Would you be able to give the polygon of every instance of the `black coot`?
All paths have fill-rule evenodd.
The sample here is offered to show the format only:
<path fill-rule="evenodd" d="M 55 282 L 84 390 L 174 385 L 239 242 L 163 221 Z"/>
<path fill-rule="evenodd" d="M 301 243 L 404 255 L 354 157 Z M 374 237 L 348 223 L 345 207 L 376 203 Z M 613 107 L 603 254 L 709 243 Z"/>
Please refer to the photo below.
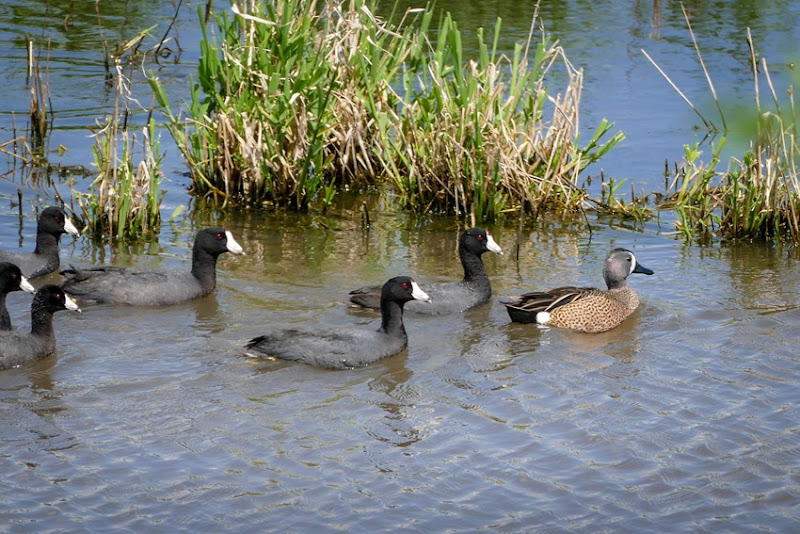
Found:
<path fill-rule="evenodd" d="M 53 313 L 62 310 L 70 310 L 80 312 L 78 306 L 57 285 L 48 284 L 39 289 L 34 296 L 31 308 L 31 329 L 30 334 L 15 330 L 0 332 L 0 369 L 6 369 L 18 366 L 24 363 L 50 354 L 55 351 L 56 343 L 53 325 Z"/>
<path fill-rule="evenodd" d="M 41 212 L 37 227 L 37 238 L 35 250 L 31 253 L 26 253 L 7 250 L 0 250 L 0 261 L 10 262 L 18 266 L 25 276 L 32 279 L 46 275 L 58 269 L 60 264 L 59 251 L 60 236 L 65 233 L 79 235 L 78 231 L 67 216 L 63 209 L 56 207 L 48 207 Z"/>
<path fill-rule="evenodd" d="M 191 271 L 181 272 L 141 271 L 111 266 L 81 269 L 73 267 L 61 272 L 66 278 L 62 286 L 68 294 L 93 302 L 149 306 L 157 306 L 175 304 L 198 298 L 210 294 L 216 287 L 216 264 L 218 256 L 225 252 L 244 254 L 242 247 L 235 241 L 231 233 L 223 228 L 210 228 L 201 231 L 197 234 L 193 248 Z"/>
<path fill-rule="evenodd" d="M 436 315 L 462 312 L 488 302 L 492 293 L 490 282 L 485 270 L 481 257 L 484 252 L 490 251 L 502 255 L 502 250 L 496 243 L 488 231 L 480 228 L 472 228 L 463 232 L 459 240 L 459 255 L 464 271 L 464 278 L 457 282 L 434 284 L 426 284 L 426 290 L 433 302 L 429 304 L 410 302 L 406 307 L 406 311 Z M 380 308 L 381 286 L 370 286 L 351 291 L 349 300 L 354 305 L 367 308 Z"/>
<path fill-rule="evenodd" d="M 293 329 L 278 331 L 252 339 L 246 347 L 248 355 L 260 358 L 280 358 L 333 369 L 347 369 L 364 366 L 378 360 L 398 353 L 407 347 L 408 338 L 403 323 L 403 305 L 415 299 L 430 303 L 430 298 L 410 277 L 402 276 L 388 280 L 382 287 L 381 303 L 382 323 L 378 330 L 363 328 L 345 328 L 323 331 L 304 331 Z"/>

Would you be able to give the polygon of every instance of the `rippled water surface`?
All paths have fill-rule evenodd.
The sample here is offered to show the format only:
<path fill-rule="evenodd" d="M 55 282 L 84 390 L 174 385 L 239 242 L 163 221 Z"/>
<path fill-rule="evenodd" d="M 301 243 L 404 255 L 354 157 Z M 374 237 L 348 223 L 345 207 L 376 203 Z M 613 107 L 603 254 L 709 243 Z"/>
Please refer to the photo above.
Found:
<path fill-rule="evenodd" d="M 797 527 L 800 484 L 798 434 L 798 259 L 796 251 L 755 247 L 696 250 L 669 239 L 598 226 L 590 242 L 573 228 L 495 229 L 506 255 L 485 258 L 497 296 L 558 282 L 598 284 L 604 252 L 617 245 L 629 246 L 656 275 L 631 277 L 643 300 L 642 309 L 618 329 L 597 336 L 511 324 L 498 301 L 456 317 L 406 317 L 409 350 L 364 369 L 336 373 L 294 363 L 254 362 L 240 354 L 244 341 L 273 327 L 331 328 L 349 323 L 377 327 L 374 313 L 350 310 L 342 302 L 347 288 L 411 271 L 422 283 L 459 277 L 454 248 L 459 229 L 446 222 L 418 226 L 398 217 L 366 232 L 344 214 L 335 232 L 304 218 L 283 229 L 272 219 L 227 221 L 249 256 L 222 256 L 217 294 L 190 304 L 150 310 L 85 304 L 83 314 L 57 314 L 58 354 L 39 363 L 0 374 L 4 523 L 12 531 L 60 529 L 103 530 L 109 523 L 135 531 L 163 528 L 294 531 L 327 530 L 610 530 L 788 531 Z M 190 233 L 164 245 L 168 255 L 159 262 L 139 256 L 132 263 L 186 270 Z"/>
<path fill-rule="evenodd" d="M 363 369 L 335 372 L 292 363 L 254 361 L 241 355 L 245 341 L 274 327 L 325 328 L 356 324 L 377 329 L 377 313 L 350 309 L 343 302 L 349 289 L 411 273 L 421 284 L 460 278 L 455 242 L 464 227 L 455 219 L 401 215 L 374 203 L 372 227 L 363 228 L 358 199 L 341 198 L 328 215 L 224 214 L 192 209 L 163 227 L 157 241 L 124 249 L 96 248 L 87 237 L 62 240 L 62 263 L 130 265 L 145 268 L 188 269 L 194 233 L 207 226 L 226 225 L 248 254 L 220 256 L 217 292 L 203 300 L 164 308 L 130 308 L 82 303 L 83 314 L 56 314 L 57 354 L 29 365 L 0 373 L 0 532 L 190 531 L 195 532 L 465 532 L 621 532 L 796 532 L 800 499 L 799 252 L 795 247 L 715 243 L 703 246 L 675 241 L 670 224 L 634 228 L 591 218 L 591 233 L 584 223 L 506 220 L 490 228 L 506 255 L 484 255 L 496 298 L 482 308 L 451 317 L 406 317 L 409 349 Z M 656 185 L 665 158 L 679 156 L 697 121 L 640 55 L 640 47 L 655 51 L 694 96 L 705 93 L 677 7 L 636 1 L 600 11 L 582 1 L 542 9 L 573 60 L 587 66 L 585 127 L 606 115 L 629 135 L 602 165 L 617 175 Z M 65 19 L 73 3 L 16 1 L 0 7 L 11 23 L 0 34 L 0 63 L 11 91 L 0 98 L 0 141 L 12 137 L 11 113 L 25 113 L 24 33 L 53 32 L 54 144 L 65 143 L 64 163 L 90 164 L 84 128 L 106 107 L 94 14 Z M 642 308 L 619 328 L 598 336 L 511 324 L 498 297 L 561 284 L 600 285 L 603 257 L 615 246 L 629 247 L 655 275 L 630 277 L 642 300 Z M 767 53 L 787 58 L 796 33 L 797 2 L 706 2 L 689 5 L 695 26 L 723 86 L 741 88 L 749 76 L 739 37 L 748 24 Z M 36 205 L 54 200 L 52 190 L 13 173 L 0 182 L 0 247 L 33 249 Z M 119 2 L 103 27 L 106 39 L 127 39 L 174 12 L 170 3 Z M 184 51 L 178 65 L 158 71 L 177 96 L 197 54 L 193 11 L 178 21 Z M 497 2 L 482 10 L 464 2 L 462 28 L 499 13 L 510 24 L 509 37 L 526 34 L 529 14 L 515 11 L 516 4 Z M 165 211 L 188 202 L 181 162 L 174 153 L 165 162 L 169 180 Z M 15 326 L 27 325 L 30 296 L 14 293 L 7 299 Z M 23 192 L 22 218 L 18 217 L 17 187 Z"/>

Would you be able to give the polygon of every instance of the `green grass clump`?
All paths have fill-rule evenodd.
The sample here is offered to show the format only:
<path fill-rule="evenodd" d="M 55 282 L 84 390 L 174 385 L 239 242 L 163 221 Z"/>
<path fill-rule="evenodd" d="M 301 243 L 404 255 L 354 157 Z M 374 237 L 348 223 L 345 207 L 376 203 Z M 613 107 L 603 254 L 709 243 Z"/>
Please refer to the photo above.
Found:
<path fill-rule="evenodd" d="M 93 132 L 95 143 L 92 149 L 98 174 L 86 193 L 73 189 L 72 194 L 80 209 L 87 231 L 96 237 L 105 236 L 120 240 L 133 239 L 147 233 L 158 233 L 161 221 L 160 208 L 165 193 L 159 189 L 162 177 L 161 164 L 163 159 L 154 119 L 150 117 L 146 126 L 141 129 L 139 140 L 136 133 L 130 130 L 127 120 L 129 113 L 126 96 L 129 92 L 128 82 L 118 63 L 115 84 L 115 97 L 113 113 L 107 117 L 99 130 Z M 142 151 L 139 163 L 135 163 L 136 151 L 140 146 Z"/>
<path fill-rule="evenodd" d="M 764 240 L 787 239 L 800 244 L 800 229 L 798 219 L 800 212 L 800 182 L 798 175 L 800 152 L 797 141 L 797 118 L 791 90 L 788 111 L 784 110 L 775 92 L 766 60 L 757 61 L 751 36 L 747 31 L 755 84 L 755 115 L 742 114 L 738 121 L 739 129 L 753 133 L 750 149 L 740 158 L 732 158 L 725 172 L 717 172 L 725 137 L 712 147 L 712 159 L 708 164 L 701 163 L 698 145 L 687 146 L 683 165 L 678 168 L 661 209 L 673 209 L 677 212 L 676 228 L 688 239 L 718 236 L 727 239 Z M 759 73 L 765 77 L 771 96 L 774 109 L 765 109 L 760 102 Z M 722 108 L 717 101 L 717 107 L 722 114 Z M 722 124 L 728 125 L 723 115 Z"/>
<path fill-rule="evenodd" d="M 449 14 L 442 19 L 432 53 L 421 55 L 421 64 L 415 72 L 405 71 L 403 79 L 405 97 L 397 133 L 399 150 L 395 153 L 402 170 L 398 175 L 397 187 L 411 206 L 437 209 L 458 214 L 470 213 L 475 221 L 494 220 L 504 209 L 513 208 L 533 212 L 549 207 L 578 209 L 585 196 L 578 183 L 579 173 L 610 150 L 623 136 L 620 132 L 604 143 L 599 142 L 612 128 L 605 120 L 585 148 L 578 145 L 579 104 L 583 80 L 582 72 L 571 65 L 560 47 L 551 45 L 546 37 L 536 44 L 530 40 L 516 45 L 511 58 L 497 52 L 497 40 L 502 29 L 499 18 L 494 29 L 494 42 L 485 42 L 483 30 L 478 32 L 478 60 L 465 60 L 461 33 Z M 564 94 L 552 97 L 544 82 L 557 65 L 562 67 L 568 81 Z"/>
<path fill-rule="evenodd" d="M 478 58 L 465 58 L 461 33 L 449 15 L 444 16 L 433 39 L 430 27 L 434 8 L 408 10 L 397 24 L 377 19 L 368 0 L 318 3 L 312 0 L 252 1 L 215 17 L 215 27 L 205 29 L 197 81 L 193 85 L 186 120 L 171 113 L 165 93 L 155 78 L 150 81 L 158 101 L 168 115 L 169 128 L 190 167 L 194 192 L 220 204 L 256 205 L 266 204 L 306 210 L 314 201 L 327 206 L 338 190 L 379 186 L 413 209 L 467 215 L 484 222 L 508 210 L 537 211 L 551 206 L 579 208 L 586 194 L 577 184 L 580 172 L 608 152 L 622 137 L 620 133 L 603 142 L 611 127 L 605 120 L 585 147 L 579 145 L 577 126 L 583 73 L 568 62 L 562 49 L 546 40 L 517 44 L 510 59 L 496 50 L 501 21 L 496 24 L 491 47 L 480 31 Z M 562 66 L 568 83 L 563 95 L 550 95 L 545 80 L 558 63 Z"/>
<path fill-rule="evenodd" d="M 156 80 L 150 80 L 159 101 L 167 111 L 171 130 L 191 170 L 195 194 L 246 205 L 265 202 L 305 210 L 315 198 L 329 203 L 338 187 L 373 186 L 386 170 L 381 143 L 388 132 L 387 117 L 399 100 L 389 84 L 419 44 L 413 29 L 391 31 L 371 14 L 365 2 L 357 0 L 344 12 L 338 3 L 326 3 L 321 10 L 314 1 L 291 0 L 284 2 L 247 2 L 246 14 L 229 15 L 226 11 L 215 17 L 218 36 L 205 28 L 197 81 L 193 86 L 188 119 L 185 123 L 170 113 L 166 96 Z"/>

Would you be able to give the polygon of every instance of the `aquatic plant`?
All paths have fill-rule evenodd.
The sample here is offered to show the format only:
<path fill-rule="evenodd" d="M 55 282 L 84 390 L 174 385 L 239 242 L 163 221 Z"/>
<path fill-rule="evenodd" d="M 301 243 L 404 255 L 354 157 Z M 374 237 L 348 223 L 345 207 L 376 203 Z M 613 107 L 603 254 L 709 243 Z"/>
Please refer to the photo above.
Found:
<path fill-rule="evenodd" d="M 606 153 L 624 136 L 620 133 L 601 143 L 612 127 L 604 120 L 586 146 L 579 146 L 577 126 L 583 72 L 571 66 L 562 49 L 546 40 L 517 44 L 511 59 L 497 51 L 500 21 L 495 25 L 491 48 L 480 31 L 478 58 L 466 59 L 460 31 L 449 15 L 444 16 L 433 38 L 429 30 L 434 8 L 408 10 L 395 24 L 375 17 L 367 0 L 318 4 L 314 0 L 252 1 L 233 5 L 233 16 L 225 13 L 215 16 L 216 30 L 205 28 L 197 81 L 192 87 L 187 120 L 173 114 L 158 79 L 150 79 L 156 98 L 168 117 L 169 128 L 190 167 L 194 192 L 218 204 L 258 205 L 263 203 L 306 210 L 314 200 L 325 207 L 340 188 L 389 187 L 402 204 L 422 212 L 432 210 L 470 216 L 477 221 L 491 220 L 507 209 L 534 212 L 552 206 L 579 209 L 586 193 L 578 186 L 579 173 Z M 544 81 L 557 62 L 563 66 L 568 82 L 563 95 L 550 95 Z"/>
<path fill-rule="evenodd" d="M 170 130 L 190 167 L 194 192 L 224 205 L 230 202 L 247 205 L 266 203 L 305 209 L 315 198 L 327 205 L 332 199 L 337 187 L 357 187 L 375 184 L 385 169 L 377 143 L 386 142 L 386 115 L 399 101 L 388 83 L 414 50 L 414 30 L 390 31 L 374 17 L 363 1 L 356 1 L 349 11 L 343 11 L 338 3 L 328 3 L 319 11 L 315 1 L 292 0 L 285 2 L 246 2 L 246 12 L 234 7 L 234 17 L 225 12 L 215 16 L 218 37 L 205 28 L 197 81 L 192 87 L 188 111 L 191 118 L 185 122 L 171 113 L 165 93 L 156 79 L 150 79 L 157 99 L 168 115 Z"/>
<path fill-rule="evenodd" d="M 438 27 L 436 44 L 430 54 L 421 54 L 418 69 L 403 74 L 404 101 L 400 116 L 395 155 L 404 172 L 397 174 L 396 184 L 408 204 L 426 209 L 432 208 L 458 214 L 471 214 L 473 221 L 493 220 L 505 209 L 533 212 L 548 208 L 580 209 L 586 195 L 578 183 L 579 173 L 606 153 L 624 137 L 619 132 L 604 143 L 599 142 L 613 127 L 603 120 L 588 144 L 580 148 L 578 141 L 578 121 L 583 72 L 571 65 L 561 47 L 551 44 L 545 36 L 536 44 L 532 39 L 516 45 L 511 58 L 497 52 L 497 41 L 501 31 L 501 21 L 497 21 L 491 46 L 485 40 L 483 30 L 478 31 L 478 60 L 466 60 L 462 45 L 462 35 L 449 13 Z M 563 94 L 551 95 L 544 81 L 559 64 L 566 75 L 567 87 Z"/>
<path fill-rule="evenodd" d="M 787 238 L 800 243 L 800 229 L 798 219 L 800 212 L 800 183 L 798 179 L 798 165 L 800 161 L 800 150 L 797 143 L 797 118 L 791 90 L 788 111 L 784 110 L 774 88 L 766 58 L 757 59 L 749 28 L 747 36 L 755 88 L 755 119 L 751 129 L 754 135 L 749 148 L 741 158 L 732 158 L 725 173 L 717 170 L 725 137 L 712 146 L 711 162 L 704 163 L 699 160 L 701 153 L 697 144 L 685 147 L 684 163 L 676 169 L 675 176 L 659 209 L 674 209 L 677 214 L 676 227 L 687 239 L 704 238 L 716 235 L 726 239 L 763 239 Z M 769 89 L 774 109 L 764 109 L 760 97 L 760 74 L 764 76 Z M 709 77 L 709 83 L 726 132 L 728 126 Z"/>
<path fill-rule="evenodd" d="M 641 223 L 651 218 L 653 214 L 648 204 L 648 199 L 650 195 L 646 195 L 643 191 L 638 196 L 632 183 L 629 202 L 621 194 L 622 186 L 626 184 L 626 179 L 616 180 L 612 177 L 607 180 L 601 171 L 601 199 L 589 198 L 590 202 L 594 203 L 598 212 L 604 215 L 632 221 L 636 223 Z"/>
<path fill-rule="evenodd" d="M 34 46 L 32 41 L 28 39 L 27 44 L 28 70 L 28 76 L 31 86 L 31 100 L 29 118 L 30 145 L 35 148 L 40 152 L 42 151 L 50 124 L 48 117 L 48 107 L 49 97 L 47 84 L 43 82 L 41 74 L 39 59 L 34 50 Z"/>
<path fill-rule="evenodd" d="M 87 192 L 80 192 L 73 187 L 72 194 L 80 209 L 86 229 L 97 237 L 104 235 L 116 239 L 128 239 L 137 237 L 144 233 L 158 233 L 161 220 L 160 210 L 164 192 L 160 191 L 162 155 L 153 117 L 149 117 L 146 125 L 140 129 L 140 139 L 128 124 L 130 96 L 129 80 L 124 74 L 121 62 L 117 61 L 114 82 L 114 104 L 113 111 L 93 134 L 96 142 L 92 150 L 98 174 Z M 137 146 L 141 148 L 141 159 L 135 164 Z"/>

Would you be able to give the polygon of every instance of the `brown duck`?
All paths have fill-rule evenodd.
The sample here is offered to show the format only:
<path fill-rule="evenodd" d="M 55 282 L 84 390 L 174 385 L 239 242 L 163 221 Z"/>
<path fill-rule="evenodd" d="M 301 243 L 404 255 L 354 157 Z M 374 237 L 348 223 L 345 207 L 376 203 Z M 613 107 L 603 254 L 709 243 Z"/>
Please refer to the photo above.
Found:
<path fill-rule="evenodd" d="M 631 251 L 623 248 L 617 248 L 609 251 L 604 264 L 603 274 L 608 290 L 603 290 L 591 287 L 560 287 L 546 291 L 525 293 L 512 302 L 504 303 L 512 321 L 522 323 L 535 323 L 590 333 L 598 333 L 613 329 L 621 324 L 640 305 L 637 293 L 627 285 L 627 278 L 630 274 L 637 273 L 652 275 L 653 271 L 640 265 Z"/>

